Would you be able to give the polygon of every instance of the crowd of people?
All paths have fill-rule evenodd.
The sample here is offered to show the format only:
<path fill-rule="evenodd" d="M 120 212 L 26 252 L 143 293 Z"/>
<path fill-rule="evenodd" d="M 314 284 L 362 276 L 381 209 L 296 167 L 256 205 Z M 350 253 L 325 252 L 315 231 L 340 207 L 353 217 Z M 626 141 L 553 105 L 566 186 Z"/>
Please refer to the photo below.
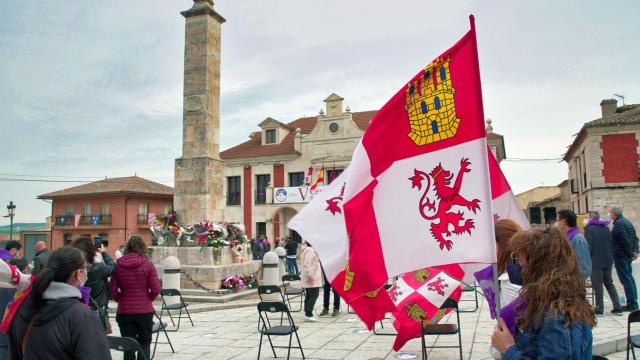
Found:
<path fill-rule="evenodd" d="M 555 226 L 524 230 L 513 220 L 501 219 L 495 223 L 497 262 L 501 304 L 516 303 L 517 320 L 514 330 L 501 320 L 491 336 L 492 352 L 495 358 L 510 359 L 561 358 L 591 358 L 592 329 L 596 324 L 596 318 L 604 314 L 603 292 L 605 288 L 611 300 L 613 316 L 638 309 L 636 287 L 630 263 L 638 257 L 638 240 L 634 227 L 623 215 L 622 209 L 615 207 L 608 211 L 609 220 L 602 220 L 598 212 L 589 212 L 584 224 L 584 236 L 580 231 L 576 214 L 569 210 L 558 211 Z M 30 272 L 36 276 L 28 294 L 15 313 L 6 334 L 0 334 L 0 359 L 37 359 L 44 358 L 67 359 L 110 359 L 106 335 L 112 332 L 108 317 L 108 302 L 117 301 L 116 321 L 122 336 L 134 338 L 141 344 L 144 354 L 149 357 L 154 313 L 153 302 L 160 293 L 161 286 L 155 266 L 148 258 L 144 240 L 138 236 L 131 236 L 125 245 L 116 251 L 116 260 L 111 258 L 104 243 L 87 238 L 78 238 L 69 245 L 50 252 L 44 242 L 37 242 Z M 319 257 L 313 246 L 290 237 L 274 240 L 274 247 L 284 247 L 286 254 L 286 272 L 299 276 L 305 292 L 304 313 L 306 321 L 319 321 L 313 310 L 323 287 L 323 309 L 319 316 L 330 316 L 331 293 L 333 297 L 332 317 L 340 312 L 340 298 L 324 274 Z M 0 252 L 0 259 L 27 274 L 30 267 L 22 253 L 22 244 L 10 240 Z M 263 234 L 250 241 L 253 259 L 260 261 L 273 245 Z M 14 288 L 0 288 L 0 309 L 16 299 Z M 619 297 L 612 276 L 614 267 L 626 294 Z M 586 288 L 589 278 L 596 299 L 593 306 L 587 301 Z M 135 359 L 135 353 L 125 353 L 125 359 Z M 297 261 L 300 247 L 300 268 Z"/>

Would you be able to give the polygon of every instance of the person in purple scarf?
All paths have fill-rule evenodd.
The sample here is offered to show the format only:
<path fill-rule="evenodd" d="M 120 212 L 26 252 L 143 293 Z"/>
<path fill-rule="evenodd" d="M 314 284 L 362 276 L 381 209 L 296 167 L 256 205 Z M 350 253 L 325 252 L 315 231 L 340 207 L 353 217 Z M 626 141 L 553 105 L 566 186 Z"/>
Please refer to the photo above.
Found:
<path fill-rule="evenodd" d="M 557 226 L 566 236 L 569 240 L 576 254 L 582 276 L 585 279 L 591 275 L 592 267 L 591 259 L 587 242 L 577 226 L 577 218 L 575 213 L 570 210 L 560 210 L 557 214 Z"/>
<path fill-rule="evenodd" d="M 617 292 L 612 279 L 612 270 L 614 259 L 611 232 L 608 227 L 611 221 L 604 221 L 600 219 L 599 213 L 595 211 L 591 211 L 588 215 L 588 219 L 585 228 L 585 236 L 589 247 L 592 264 L 591 282 L 595 297 L 595 312 L 596 316 L 604 316 L 603 291 L 603 284 L 606 289 L 613 305 L 612 314 L 621 316 L 623 312 Z"/>

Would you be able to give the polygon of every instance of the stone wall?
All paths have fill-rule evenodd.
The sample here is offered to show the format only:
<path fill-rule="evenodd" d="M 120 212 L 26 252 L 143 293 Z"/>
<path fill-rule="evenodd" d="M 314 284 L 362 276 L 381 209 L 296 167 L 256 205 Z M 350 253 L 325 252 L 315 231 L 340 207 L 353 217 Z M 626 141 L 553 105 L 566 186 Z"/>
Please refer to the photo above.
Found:
<path fill-rule="evenodd" d="M 593 205 L 590 210 L 600 211 L 601 216 L 604 216 L 609 208 L 613 206 L 621 206 L 623 209 L 624 216 L 629 219 L 636 228 L 640 225 L 640 186 L 636 186 L 632 187 L 612 188 L 590 190 L 590 193 Z"/>

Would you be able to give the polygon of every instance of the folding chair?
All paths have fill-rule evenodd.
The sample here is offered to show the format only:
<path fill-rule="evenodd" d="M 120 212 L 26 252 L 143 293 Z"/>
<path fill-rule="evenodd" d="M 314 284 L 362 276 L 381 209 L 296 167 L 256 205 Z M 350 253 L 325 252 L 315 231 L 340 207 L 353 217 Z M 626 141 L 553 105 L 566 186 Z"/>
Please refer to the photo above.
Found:
<path fill-rule="evenodd" d="M 592 358 L 592 360 L 607 360 L 609 359 L 603 356 L 597 355 L 593 355 Z"/>
<path fill-rule="evenodd" d="M 425 325 L 422 326 L 422 334 L 421 338 L 422 344 L 422 351 L 423 359 L 427 359 L 427 348 L 459 348 L 460 359 L 463 360 L 460 326 L 460 320 L 458 307 L 458 303 L 452 299 L 447 299 L 439 309 L 448 309 L 450 308 L 454 310 L 456 314 L 457 323 L 455 324 L 450 323 Z M 425 335 L 454 335 L 458 334 L 458 346 L 426 346 Z"/>
<path fill-rule="evenodd" d="M 595 294 L 593 290 L 592 284 L 590 280 L 591 279 L 586 279 L 585 282 L 586 291 L 586 295 L 588 300 L 590 299 L 590 303 L 593 307 L 595 304 Z"/>
<path fill-rule="evenodd" d="M 626 356 L 627 360 L 629 359 L 629 350 L 630 348 L 633 355 L 633 359 L 636 360 L 635 349 L 636 347 L 640 348 L 640 335 L 631 335 L 631 323 L 635 323 L 640 322 L 640 310 L 635 310 L 630 313 L 628 317 L 627 336 L 627 343 Z"/>
<path fill-rule="evenodd" d="M 470 285 L 466 284 L 462 284 L 463 297 L 465 292 L 473 292 L 474 296 L 474 299 L 465 299 L 463 300 L 461 296 L 460 302 L 475 302 L 475 306 L 473 309 L 469 309 L 459 310 L 459 312 L 464 313 L 469 312 L 473 312 L 477 311 L 479 307 L 478 296 L 477 286 L 475 282 L 474 283 Z"/>
<path fill-rule="evenodd" d="M 261 302 L 269 302 L 280 301 L 285 304 L 285 299 L 283 294 L 281 290 L 278 286 L 272 285 L 264 285 L 258 287 L 258 294 Z M 280 300 L 276 300 L 272 297 L 266 299 L 262 296 L 269 295 L 274 295 L 278 294 Z M 284 317 L 281 313 L 280 322 L 282 326 Z M 260 320 L 258 323 L 258 331 L 260 331 Z M 267 315 L 266 318 L 268 322 L 270 320 Z"/>
<path fill-rule="evenodd" d="M 144 360 L 149 360 L 146 356 L 141 346 L 138 341 L 132 338 L 126 337 L 107 336 L 108 343 L 110 349 L 123 352 L 128 351 L 133 351 L 138 353 L 138 358 Z"/>
<path fill-rule="evenodd" d="M 291 350 L 292 348 L 296 349 L 300 349 L 303 360 L 305 357 L 297 331 L 299 327 L 295 325 L 289 309 L 285 303 L 279 302 L 261 302 L 257 305 L 259 317 L 260 341 L 258 355 L 258 360 L 260 359 L 263 336 L 266 335 L 269 341 L 273 354 L 273 356 L 277 358 L 275 348 L 288 348 L 287 359 L 289 359 Z M 288 319 L 288 324 L 284 323 L 275 326 L 271 326 L 267 314 L 280 313 Z M 285 336 L 289 335 L 289 341 L 288 346 L 274 346 L 270 336 Z M 297 340 L 298 346 L 296 347 L 292 347 L 292 340 L 294 333 Z"/>
<path fill-rule="evenodd" d="M 175 351 L 166 330 L 167 324 L 165 321 L 164 323 L 154 310 L 154 317 L 158 319 L 157 323 L 154 321 L 152 328 L 152 334 L 156 334 L 153 351 L 150 359 L 154 359 L 155 354 L 158 343 L 160 333 L 163 332 L 168 342 L 163 342 L 159 344 L 169 344 L 173 354 Z"/>
<path fill-rule="evenodd" d="M 292 274 L 282 275 L 282 281 L 283 285 L 284 293 L 286 300 L 291 312 L 298 312 L 302 311 L 304 298 L 304 289 L 302 288 L 287 286 L 286 282 L 301 281 L 300 276 Z M 298 310 L 293 310 L 291 306 L 290 299 L 300 297 L 300 306 Z"/>
<path fill-rule="evenodd" d="M 179 330 L 180 322 L 181 318 L 187 318 L 190 320 L 192 327 L 194 324 L 187 308 L 188 304 L 185 303 L 180 291 L 176 289 L 162 289 L 160 295 L 161 295 L 162 303 L 161 311 L 160 316 L 160 320 L 162 317 L 165 310 L 169 316 L 173 326 L 176 326 L 176 329 L 166 330 L 172 332 L 176 332 Z M 173 304 L 167 304 L 165 297 L 168 296 L 179 296 L 180 302 Z M 174 321 L 174 317 L 171 313 L 170 310 L 179 310 L 179 313 L 177 317 L 178 320 L 177 327 Z M 187 316 L 183 316 L 182 314 L 183 308 Z"/>

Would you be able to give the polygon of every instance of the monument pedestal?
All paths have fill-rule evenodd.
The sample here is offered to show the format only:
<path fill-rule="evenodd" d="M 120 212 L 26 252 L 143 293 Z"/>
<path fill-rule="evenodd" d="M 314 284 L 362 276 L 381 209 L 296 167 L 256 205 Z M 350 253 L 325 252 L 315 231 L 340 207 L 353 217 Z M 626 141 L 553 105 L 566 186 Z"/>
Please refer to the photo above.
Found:
<path fill-rule="evenodd" d="M 178 247 L 158 246 L 152 247 L 151 261 L 155 264 L 159 274 L 162 274 L 162 265 L 166 257 L 170 256 L 174 256 L 178 258 L 181 265 L 181 269 L 188 273 L 191 278 L 205 287 L 216 290 L 220 288 L 222 280 L 230 276 L 240 276 L 246 274 L 255 274 L 259 272 L 261 268 L 262 262 L 257 260 L 250 260 L 248 248 L 248 244 L 244 244 L 247 246 L 242 246 L 241 255 L 245 260 L 240 263 L 233 263 L 233 258 L 230 247 L 225 247 L 221 249 L 220 261 L 214 261 L 213 248 L 207 247 L 203 248 L 199 247 Z M 195 285 L 184 276 L 181 276 L 181 289 L 198 289 Z"/>

